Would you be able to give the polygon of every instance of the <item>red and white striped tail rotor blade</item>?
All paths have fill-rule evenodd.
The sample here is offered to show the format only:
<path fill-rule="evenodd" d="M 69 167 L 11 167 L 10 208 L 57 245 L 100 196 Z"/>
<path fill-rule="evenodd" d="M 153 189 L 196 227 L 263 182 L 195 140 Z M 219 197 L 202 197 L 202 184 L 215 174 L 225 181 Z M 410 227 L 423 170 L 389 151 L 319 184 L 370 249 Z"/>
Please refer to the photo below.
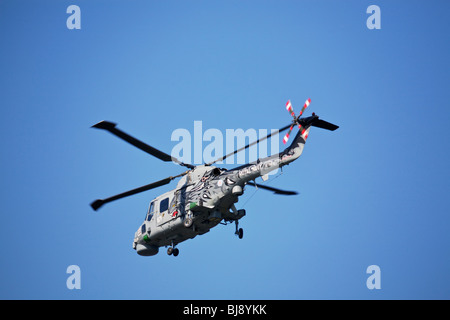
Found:
<path fill-rule="evenodd" d="M 298 127 L 301 133 L 301 134 L 304 138 L 306 140 L 308 136 L 308 132 L 306 132 L 306 129 L 302 126 L 299 124 L 298 123 Z"/>
<path fill-rule="evenodd" d="M 288 102 L 286 104 L 286 108 L 289 113 L 295 118 L 295 114 L 293 110 L 292 105 L 289 99 Z"/>
<path fill-rule="evenodd" d="M 311 100 L 309 97 L 305 102 L 304 106 L 303 107 L 300 112 L 299 117 L 303 114 L 304 110 L 310 105 L 311 101 Z"/>
<path fill-rule="evenodd" d="M 286 144 L 289 138 L 289 136 L 294 126 L 295 125 L 291 125 L 291 126 L 288 132 L 283 139 L 283 143 Z"/>

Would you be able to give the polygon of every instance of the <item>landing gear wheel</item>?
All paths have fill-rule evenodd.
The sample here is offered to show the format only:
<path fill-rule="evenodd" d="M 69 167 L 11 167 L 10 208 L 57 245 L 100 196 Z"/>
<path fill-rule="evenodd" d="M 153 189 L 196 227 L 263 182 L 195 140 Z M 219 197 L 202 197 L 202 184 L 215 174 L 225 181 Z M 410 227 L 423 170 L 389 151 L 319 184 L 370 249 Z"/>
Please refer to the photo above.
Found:
<path fill-rule="evenodd" d="M 192 218 L 188 217 L 186 217 L 183 223 L 185 224 L 183 225 L 187 228 L 190 228 L 192 226 L 193 222 Z"/>
<path fill-rule="evenodd" d="M 176 256 L 174 257 L 178 256 L 179 252 L 179 250 L 180 249 L 176 248 L 174 249 L 173 250 L 173 256 Z"/>
<path fill-rule="evenodd" d="M 170 255 L 174 254 L 175 256 L 174 249 L 173 247 L 169 247 L 167 250 L 167 254 Z"/>
<path fill-rule="evenodd" d="M 238 229 L 238 220 L 236 220 L 235 223 L 236 228 L 235 235 L 237 235 L 239 238 L 240 239 L 244 238 L 243 237 L 243 229 L 241 228 Z"/>

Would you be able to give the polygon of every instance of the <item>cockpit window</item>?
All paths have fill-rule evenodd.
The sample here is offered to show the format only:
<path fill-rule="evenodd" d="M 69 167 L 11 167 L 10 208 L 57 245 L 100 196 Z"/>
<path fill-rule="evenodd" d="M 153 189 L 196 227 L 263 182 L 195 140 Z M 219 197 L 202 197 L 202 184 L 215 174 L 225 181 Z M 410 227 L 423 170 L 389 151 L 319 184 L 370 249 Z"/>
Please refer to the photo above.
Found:
<path fill-rule="evenodd" d="M 152 219 L 154 211 L 154 202 L 151 202 L 149 208 L 147 215 L 147 221 L 150 221 Z"/>

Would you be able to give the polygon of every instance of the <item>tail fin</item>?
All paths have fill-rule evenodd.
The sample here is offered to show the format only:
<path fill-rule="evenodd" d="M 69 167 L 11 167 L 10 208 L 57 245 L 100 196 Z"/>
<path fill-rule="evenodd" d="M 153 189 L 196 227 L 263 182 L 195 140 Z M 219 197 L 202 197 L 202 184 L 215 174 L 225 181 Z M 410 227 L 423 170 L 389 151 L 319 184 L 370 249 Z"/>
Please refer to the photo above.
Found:
<path fill-rule="evenodd" d="M 310 126 L 309 125 L 306 127 L 304 127 L 304 130 L 299 130 L 297 133 L 290 146 L 288 147 L 283 151 L 279 154 L 280 158 L 280 166 L 283 166 L 299 158 L 303 151 L 304 146 L 310 130 Z"/>

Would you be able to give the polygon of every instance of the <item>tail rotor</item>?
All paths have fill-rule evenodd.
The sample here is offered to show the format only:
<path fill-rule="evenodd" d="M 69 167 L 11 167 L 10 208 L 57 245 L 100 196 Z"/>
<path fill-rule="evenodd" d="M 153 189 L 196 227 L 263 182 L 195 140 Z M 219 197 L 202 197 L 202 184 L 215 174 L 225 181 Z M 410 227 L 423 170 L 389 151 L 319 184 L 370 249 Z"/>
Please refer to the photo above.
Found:
<path fill-rule="evenodd" d="M 297 118 L 295 115 L 295 111 L 294 113 L 292 105 L 289 99 L 287 103 L 286 104 L 286 108 L 293 118 L 293 122 L 289 129 L 289 130 L 283 139 L 283 143 L 286 144 L 289 139 L 290 134 L 293 129 L 293 128 L 296 124 L 303 135 L 304 134 L 306 130 L 299 122 L 299 120 L 306 108 L 310 105 L 312 99 L 308 98 L 305 102 Z M 306 140 L 307 136 L 305 136 Z"/>

